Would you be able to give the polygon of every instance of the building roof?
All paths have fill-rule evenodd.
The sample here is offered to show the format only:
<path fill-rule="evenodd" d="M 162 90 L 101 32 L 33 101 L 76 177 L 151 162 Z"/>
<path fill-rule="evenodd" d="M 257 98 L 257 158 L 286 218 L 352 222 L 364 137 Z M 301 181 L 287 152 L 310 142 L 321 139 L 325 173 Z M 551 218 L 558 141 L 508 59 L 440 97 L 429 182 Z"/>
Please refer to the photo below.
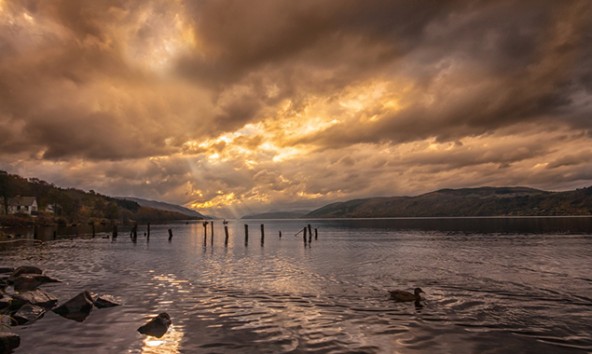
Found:
<path fill-rule="evenodd" d="M 31 196 L 18 196 L 16 197 L 10 198 L 8 201 L 8 206 L 33 206 L 33 204 L 36 204 L 36 198 Z"/>

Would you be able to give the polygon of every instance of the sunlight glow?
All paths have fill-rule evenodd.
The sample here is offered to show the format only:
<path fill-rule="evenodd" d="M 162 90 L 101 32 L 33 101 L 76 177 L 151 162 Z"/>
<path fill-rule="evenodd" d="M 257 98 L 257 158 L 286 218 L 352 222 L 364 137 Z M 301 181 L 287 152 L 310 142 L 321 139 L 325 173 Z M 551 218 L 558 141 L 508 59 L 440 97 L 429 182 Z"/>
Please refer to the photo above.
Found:
<path fill-rule="evenodd" d="M 166 73 L 174 61 L 177 57 L 196 48 L 197 44 L 197 40 L 192 27 L 186 23 L 179 13 L 172 14 L 168 13 L 161 13 L 153 8 L 149 7 L 140 14 L 136 27 L 130 29 L 128 33 L 127 50 L 128 58 L 140 67 L 144 67 L 156 73 Z M 137 34 L 142 32 L 142 37 Z"/>

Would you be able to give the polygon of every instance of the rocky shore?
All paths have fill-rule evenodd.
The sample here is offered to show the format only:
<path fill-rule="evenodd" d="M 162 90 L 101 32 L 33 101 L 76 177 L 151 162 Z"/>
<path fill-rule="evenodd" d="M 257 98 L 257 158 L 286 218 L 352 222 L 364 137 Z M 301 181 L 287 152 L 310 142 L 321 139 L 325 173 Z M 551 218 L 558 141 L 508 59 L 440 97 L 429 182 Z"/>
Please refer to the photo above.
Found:
<path fill-rule="evenodd" d="M 121 305 L 116 299 L 109 295 L 100 295 L 85 291 L 58 305 L 59 301 L 57 298 L 45 291 L 39 288 L 45 284 L 61 282 L 56 279 L 43 273 L 42 269 L 32 266 L 21 266 L 16 268 L 0 266 L 0 353 L 10 353 L 20 345 L 20 336 L 12 331 L 13 327 L 32 323 L 42 318 L 47 311 L 51 311 L 67 319 L 80 322 L 84 321 L 94 308 L 98 309 Z"/>

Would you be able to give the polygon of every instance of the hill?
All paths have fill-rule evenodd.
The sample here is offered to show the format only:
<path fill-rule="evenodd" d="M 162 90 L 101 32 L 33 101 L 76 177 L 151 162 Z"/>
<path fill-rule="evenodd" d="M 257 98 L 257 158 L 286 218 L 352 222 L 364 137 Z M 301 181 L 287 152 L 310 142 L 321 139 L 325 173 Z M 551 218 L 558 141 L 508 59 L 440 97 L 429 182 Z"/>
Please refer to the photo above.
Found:
<path fill-rule="evenodd" d="M 304 217 L 311 218 L 414 217 L 450 217 L 473 216 L 554 216 L 577 215 L 592 215 L 592 187 L 563 192 L 551 192 L 522 187 L 483 187 L 479 188 L 444 189 L 412 197 L 392 197 L 359 199 L 329 204 L 309 213 Z"/>
<path fill-rule="evenodd" d="M 62 188 L 36 178 L 25 178 L 0 170 L 0 216 L 3 223 L 32 221 L 30 217 L 23 215 L 8 215 L 8 201 L 12 198 L 19 196 L 34 196 L 38 204 L 37 221 L 57 221 L 82 222 L 93 220 L 127 222 L 131 221 L 144 222 L 159 222 L 177 220 L 198 219 L 198 216 L 191 216 L 172 210 L 166 210 L 140 205 L 137 201 L 119 199 L 99 194 L 92 190 L 87 192 L 82 190 L 71 188 Z M 49 206 L 53 207 L 53 212 L 48 211 Z"/>
<path fill-rule="evenodd" d="M 135 202 L 139 204 L 140 206 L 145 207 L 161 210 L 173 212 L 181 214 L 191 218 L 204 219 L 209 218 L 194 210 L 177 205 L 164 202 L 132 197 L 118 197 L 117 199 L 123 200 L 127 200 Z"/>
<path fill-rule="evenodd" d="M 275 212 L 270 212 L 255 214 L 247 215 L 242 217 L 241 219 L 297 219 L 302 217 L 307 214 L 307 211 L 279 211 Z"/>

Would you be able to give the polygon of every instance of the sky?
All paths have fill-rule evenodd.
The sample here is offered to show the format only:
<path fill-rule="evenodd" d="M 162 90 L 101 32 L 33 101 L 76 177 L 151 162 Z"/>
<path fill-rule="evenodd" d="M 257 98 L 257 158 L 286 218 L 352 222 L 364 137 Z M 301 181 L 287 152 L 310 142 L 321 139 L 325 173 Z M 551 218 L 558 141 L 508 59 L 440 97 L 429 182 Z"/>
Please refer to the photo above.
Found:
<path fill-rule="evenodd" d="M 439 189 L 486 186 L 525 186 L 556 191 L 592 186 L 592 2 L 585 0 L 416 1 L 302 0 L 156 0 L 150 1 L 0 0 L 0 169 L 27 177 L 36 177 L 63 187 L 74 187 L 114 196 L 133 196 L 185 205 L 207 214 L 234 217 L 257 212 L 314 209 L 327 203 L 365 197 L 415 195 Z"/>

